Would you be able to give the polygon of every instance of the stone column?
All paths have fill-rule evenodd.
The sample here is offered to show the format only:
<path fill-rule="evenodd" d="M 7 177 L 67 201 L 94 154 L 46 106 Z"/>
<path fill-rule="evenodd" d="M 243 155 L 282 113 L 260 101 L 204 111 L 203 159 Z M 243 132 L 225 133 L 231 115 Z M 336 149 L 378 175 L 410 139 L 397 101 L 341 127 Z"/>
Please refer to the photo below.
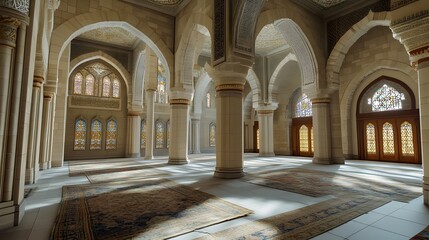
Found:
<path fill-rule="evenodd" d="M 331 151 L 332 149 L 331 155 L 332 163 L 337 164 L 345 164 L 345 158 L 343 153 L 342 142 L 341 118 L 340 111 L 340 105 L 339 94 L 338 89 L 331 94 L 330 111 L 331 133 Z"/>
<path fill-rule="evenodd" d="M 411 64 L 416 67 L 418 72 L 419 102 L 420 119 L 421 153 L 423 172 L 423 194 L 424 204 L 429 205 L 429 15 L 426 13 L 429 12 L 429 6 L 426 1 L 422 0 L 420 1 L 415 1 L 405 6 L 398 8 L 391 12 L 392 19 L 392 23 L 390 27 L 393 33 L 393 36 L 403 44 L 408 52 Z"/>
<path fill-rule="evenodd" d="M 429 206 L 429 56 L 420 62 L 417 69 L 418 71 L 419 91 L 420 103 L 419 110 L 420 108 L 420 121 L 421 149 L 423 168 L 423 175 L 424 173 L 423 182 L 423 187 L 424 203 Z M 426 50 L 429 54 L 429 45 Z"/>
<path fill-rule="evenodd" d="M 189 163 L 188 156 L 188 138 L 189 116 L 189 110 L 190 100 L 186 99 L 171 99 L 170 102 L 171 109 L 170 116 L 170 131 L 171 135 L 169 153 L 169 164 L 178 165 L 185 164 Z"/>
<path fill-rule="evenodd" d="M 55 117 L 56 101 L 57 96 L 56 94 L 52 94 L 52 99 L 50 103 L 49 122 L 48 142 L 47 157 L 47 167 L 48 169 L 52 167 L 52 161 L 53 141 L 53 137 L 55 121 Z"/>
<path fill-rule="evenodd" d="M 200 133 L 201 135 L 200 128 L 200 118 L 193 118 L 191 119 L 192 131 L 191 129 L 192 137 L 192 141 L 191 139 L 192 144 L 191 148 L 193 154 L 197 154 L 201 153 L 200 148 Z"/>
<path fill-rule="evenodd" d="M 39 170 L 40 138 L 41 128 L 42 106 L 41 108 L 42 97 L 41 93 L 44 80 L 42 76 L 34 76 L 33 81 L 33 89 L 31 106 L 30 127 L 29 137 L 28 152 L 26 168 L 26 177 L 25 184 L 32 184 L 36 183 L 39 177 Z"/>
<path fill-rule="evenodd" d="M 257 111 L 258 115 L 260 140 L 259 146 L 260 146 L 259 152 L 259 156 L 264 157 L 271 156 L 275 156 L 274 151 L 274 143 L 273 120 L 273 116 L 274 110 L 278 107 L 273 105 L 274 106 L 262 106 L 258 107 Z"/>
<path fill-rule="evenodd" d="M 151 89 L 147 89 L 149 90 L 146 90 L 145 98 L 146 102 L 146 124 L 145 129 L 146 127 L 146 140 L 145 155 L 144 159 L 149 160 L 153 159 L 153 146 L 154 134 L 153 136 L 154 130 L 154 100 L 155 102 L 154 96 L 155 90 Z"/>
<path fill-rule="evenodd" d="M 128 114 L 127 129 L 127 149 L 126 156 L 129 157 L 136 158 L 140 157 L 140 136 L 141 120 L 140 113 L 138 112 L 129 112 Z"/>
<path fill-rule="evenodd" d="M 41 136 L 40 155 L 39 164 L 40 170 L 43 170 L 48 169 L 48 163 L 49 151 L 50 126 L 51 121 L 50 117 L 52 109 L 51 108 L 53 95 L 48 93 L 44 93 L 43 104 L 42 119 Z"/>
<path fill-rule="evenodd" d="M 329 105 L 331 100 L 327 98 L 313 98 L 312 101 L 313 125 L 314 148 L 314 152 L 313 163 L 322 164 L 331 164 L 331 140 L 330 117 L 330 110 Z"/>

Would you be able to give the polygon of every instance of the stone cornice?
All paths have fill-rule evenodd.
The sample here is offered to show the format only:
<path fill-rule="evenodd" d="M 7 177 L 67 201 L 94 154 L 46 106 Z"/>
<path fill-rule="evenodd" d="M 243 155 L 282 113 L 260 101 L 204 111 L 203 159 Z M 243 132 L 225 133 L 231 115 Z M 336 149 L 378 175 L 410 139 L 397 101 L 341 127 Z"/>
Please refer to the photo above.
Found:
<path fill-rule="evenodd" d="M 241 93 L 244 89 L 244 85 L 240 84 L 223 84 L 216 86 L 216 91 L 241 91 Z"/>

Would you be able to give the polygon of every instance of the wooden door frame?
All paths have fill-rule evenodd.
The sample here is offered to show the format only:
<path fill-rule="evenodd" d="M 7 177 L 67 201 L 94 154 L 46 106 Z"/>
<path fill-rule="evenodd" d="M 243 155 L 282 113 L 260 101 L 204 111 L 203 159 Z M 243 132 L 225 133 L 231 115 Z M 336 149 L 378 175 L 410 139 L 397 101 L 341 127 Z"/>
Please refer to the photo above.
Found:
<path fill-rule="evenodd" d="M 311 157 L 315 154 L 310 150 L 312 149 L 311 140 L 311 129 L 313 128 L 312 117 L 301 117 L 299 118 L 293 118 L 292 121 L 292 149 L 293 155 L 298 156 L 304 156 Z M 306 125 L 308 129 L 308 133 L 309 139 L 308 137 L 309 145 L 309 154 L 301 154 L 299 143 L 299 130 L 302 125 Z M 313 137 L 314 139 L 314 134 Z"/>

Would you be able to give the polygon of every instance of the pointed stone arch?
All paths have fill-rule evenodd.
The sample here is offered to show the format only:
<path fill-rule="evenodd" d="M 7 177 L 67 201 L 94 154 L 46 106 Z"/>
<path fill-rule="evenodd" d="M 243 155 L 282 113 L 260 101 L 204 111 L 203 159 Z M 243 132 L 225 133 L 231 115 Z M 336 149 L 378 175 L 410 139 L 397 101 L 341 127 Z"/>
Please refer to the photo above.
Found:
<path fill-rule="evenodd" d="M 161 61 L 167 68 L 167 79 L 170 79 L 174 67 L 173 58 L 173 54 L 157 33 L 153 29 L 148 26 L 147 22 L 125 13 L 117 12 L 104 9 L 102 10 L 96 10 L 92 12 L 74 16 L 59 26 L 53 31 L 51 40 L 47 81 L 48 86 L 56 87 L 58 80 L 58 69 L 60 58 L 67 45 L 76 37 L 85 32 L 102 27 L 118 27 L 126 29 L 148 45 L 156 54 Z"/>
<path fill-rule="evenodd" d="M 259 79 L 253 69 L 249 69 L 248 74 L 246 78 L 252 90 L 251 92 L 252 96 L 252 102 L 255 108 L 262 100 L 261 85 L 261 84 Z"/>
<path fill-rule="evenodd" d="M 208 73 L 206 71 L 202 70 L 202 74 L 200 76 L 195 88 L 194 103 L 194 112 L 193 110 L 194 115 L 201 115 L 202 111 L 202 103 L 205 96 L 206 90 L 211 80 L 212 80 Z"/>
<path fill-rule="evenodd" d="M 370 11 L 367 16 L 357 23 L 350 28 L 339 40 L 334 47 L 332 51 L 329 56 L 326 67 L 326 75 L 328 87 L 332 89 L 338 89 L 339 85 L 339 73 L 346 55 L 348 51 L 354 43 L 358 41 L 360 37 L 367 33 L 371 28 L 378 26 L 389 26 L 391 22 L 391 16 L 390 12 L 383 12 L 375 13 Z"/>
<path fill-rule="evenodd" d="M 271 77 L 269 81 L 268 92 L 268 98 L 269 102 L 272 102 L 273 100 L 273 90 L 277 88 L 278 75 L 284 66 L 291 61 L 298 62 L 298 60 L 294 53 L 288 53 L 290 54 L 286 55 L 284 59 L 278 64 Z"/>

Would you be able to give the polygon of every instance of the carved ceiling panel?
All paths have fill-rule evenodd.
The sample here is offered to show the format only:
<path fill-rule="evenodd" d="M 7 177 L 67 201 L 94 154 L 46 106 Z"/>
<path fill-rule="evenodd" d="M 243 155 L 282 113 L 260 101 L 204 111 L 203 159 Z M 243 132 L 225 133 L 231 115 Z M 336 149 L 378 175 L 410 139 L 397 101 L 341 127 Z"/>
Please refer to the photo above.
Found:
<path fill-rule="evenodd" d="M 275 28 L 273 24 L 269 24 L 265 26 L 264 26 L 257 37 L 255 43 L 256 54 L 263 55 L 265 55 L 279 48 L 288 46 L 288 45 L 281 33 Z"/>
<path fill-rule="evenodd" d="M 124 29 L 119 27 L 103 27 L 105 28 L 100 28 L 89 31 L 84 33 L 79 36 L 81 38 L 90 40 L 98 42 L 106 43 L 110 45 L 116 45 L 129 48 L 133 48 L 138 40 L 136 36 Z"/>
<path fill-rule="evenodd" d="M 311 0 L 315 3 L 324 8 L 329 8 L 344 2 L 347 0 Z"/>

